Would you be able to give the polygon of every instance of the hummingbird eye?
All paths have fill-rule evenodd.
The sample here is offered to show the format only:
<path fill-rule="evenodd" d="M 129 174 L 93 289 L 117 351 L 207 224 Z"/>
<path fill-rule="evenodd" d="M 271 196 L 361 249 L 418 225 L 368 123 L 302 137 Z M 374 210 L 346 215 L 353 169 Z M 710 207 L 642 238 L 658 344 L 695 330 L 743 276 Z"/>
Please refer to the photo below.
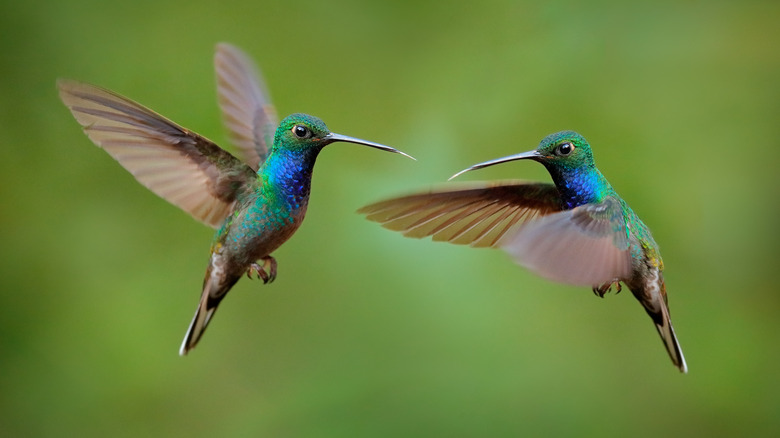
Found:
<path fill-rule="evenodd" d="M 312 135 L 311 131 L 306 127 L 301 125 L 295 125 L 292 129 L 293 134 L 298 138 L 303 139 L 310 138 Z"/>
<path fill-rule="evenodd" d="M 569 142 L 567 142 L 560 144 L 556 149 L 556 154 L 560 156 L 568 156 L 575 148 L 573 144 Z"/>

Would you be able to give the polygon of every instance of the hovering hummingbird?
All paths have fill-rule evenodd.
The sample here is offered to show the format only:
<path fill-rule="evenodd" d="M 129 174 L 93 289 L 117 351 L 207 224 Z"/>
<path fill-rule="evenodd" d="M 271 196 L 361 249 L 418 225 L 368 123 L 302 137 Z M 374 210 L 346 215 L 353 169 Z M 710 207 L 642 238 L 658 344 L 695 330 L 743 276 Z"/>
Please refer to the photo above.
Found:
<path fill-rule="evenodd" d="M 683 372 L 687 372 L 687 366 L 670 320 L 662 262 L 658 246 L 645 225 L 596 168 L 589 143 L 578 132 L 565 131 L 546 136 L 535 150 L 477 164 L 453 175 L 452 179 L 465 172 L 516 160 L 533 160 L 545 165 L 555 184 L 510 181 L 465 188 L 405 196 L 365 206 L 358 211 L 371 220 L 414 239 L 433 235 L 433 240 L 482 247 L 498 247 L 506 251 L 521 265 L 546 278 L 568 284 L 591 287 L 596 295 L 602 297 L 614 286 L 619 293 L 622 283 L 628 287 L 652 319 L 674 364 Z"/>
<path fill-rule="evenodd" d="M 309 200 L 312 174 L 316 158 L 324 146 L 336 142 L 353 143 L 412 157 L 391 147 L 331 132 L 319 118 L 304 114 L 292 114 L 278 123 L 260 75 L 246 54 L 231 45 L 218 44 L 215 57 L 219 102 L 231 139 L 243 157 L 243 162 L 207 139 L 116 93 L 94 86 L 69 80 L 58 80 L 60 97 L 93 142 L 104 149 L 142 184 L 164 199 L 186 211 L 196 219 L 217 229 L 212 244 L 199 304 L 180 349 L 183 356 L 198 343 L 220 302 L 242 275 L 260 277 L 265 284 L 275 280 L 278 265 L 271 254 L 293 235 L 303 221 Z"/>

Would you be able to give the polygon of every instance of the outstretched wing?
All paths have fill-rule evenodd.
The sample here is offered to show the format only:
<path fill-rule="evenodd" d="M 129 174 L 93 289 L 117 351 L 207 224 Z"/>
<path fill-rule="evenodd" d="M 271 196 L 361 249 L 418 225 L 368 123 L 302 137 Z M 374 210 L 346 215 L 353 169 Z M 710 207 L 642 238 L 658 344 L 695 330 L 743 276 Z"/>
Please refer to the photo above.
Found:
<path fill-rule="evenodd" d="M 468 244 L 474 247 L 495 247 L 504 236 L 510 235 L 524 223 L 532 219 L 561 210 L 561 203 L 558 191 L 553 185 L 542 183 L 521 183 L 516 181 L 495 183 L 456 190 L 437 191 L 401 197 L 380 202 L 363 207 L 358 212 L 366 215 L 369 220 L 381 223 L 384 227 L 401 232 L 408 237 L 421 238 L 433 235 L 433 241 L 446 241 L 458 244 Z"/>
<path fill-rule="evenodd" d="M 222 111 L 224 122 L 229 131 L 231 141 L 240 151 L 244 159 L 253 169 L 257 170 L 266 157 L 271 146 L 278 122 L 275 110 L 272 104 L 259 71 L 245 53 L 232 45 L 221 43 L 217 45 L 215 57 L 219 104 Z"/>
<path fill-rule="evenodd" d="M 527 223 L 498 245 L 510 254 L 520 264 L 542 276 L 557 281 L 575 285 L 588 286 L 597 286 L 618 279 L 629 279 L 631 271 L 631 261 L 627 228 L 620 202 L 613 198 L 608 198 L 599 203 L 585 205 L 549 215 Z"/>
<path fill-rule="evenodd" d="M 107 90 L 91 85 L 68 80 L 58 80 L 59 96 L 93 142 L 104 149 L 135 177 L 139 182 L 164 199 L 181 208 L 200 221 L 213 227 L 220 225 L 231 209 L 237 194 L 256 176 L 253 170 L 206 138 L 185 129 L 150 110 L 126 98 Z"/>

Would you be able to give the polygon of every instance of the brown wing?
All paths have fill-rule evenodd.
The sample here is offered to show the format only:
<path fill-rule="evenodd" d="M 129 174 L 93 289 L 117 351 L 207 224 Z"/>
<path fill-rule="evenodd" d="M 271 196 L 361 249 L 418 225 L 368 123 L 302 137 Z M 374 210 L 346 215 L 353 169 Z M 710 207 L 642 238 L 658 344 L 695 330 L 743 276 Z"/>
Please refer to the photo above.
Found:
<path fill-rule="evenodd" d="M 598 286 L 616 279 L 627 280 L 630 276 L 632 267 L 627 230 L 620 203 L 611 197 L 602 202 L 584 205 L 573 209 L 552 214 L 526 224 L 499 244 L 507 252 L 521 265 L 544 277 L 560 282 L 584 286 Z"/>
<path fill-rule="evenodd" d="M 266 157 L 271 146 L 278 122 L 275 110 L 270 101 L 269 96 L 259 71 L 245 53 L 232 45 L 221 43 L 216 48 L 215 59 L 219 102 L 225 124 L 229 131 L 231 141 L 240 151 L 243 158 L 253 169 L 257 170 Z"/>
<path fill-rule="evenodd" d="M 93 142 L 104 149 L 145 186 L 161 197 L 184 210 L 200 221 L 213 227 L 220 225 L 231 209 L 237 193 L 256 177 L 252 169 L 207 139 L 185 129 L 144 107 L 113 92 L 91 85 L 68 80 L 59 80 L 58 85 L 60 97 Z"/>
<path fill-rule="evenodd" d="M 504 235 L 510 235 L 523 223 L 534 218 L 561 210 L 560 195 L 552 184 L 536 183 L 523 183 L 515 181 L 486 184 L 453 190 L 444 190 L 401 197 L 380 202 L 363 207 L 358 212 L 366 215 L 369 220 L 375 221 L 392 230 L 400 231 L 407 237 L 421 238 L 433 235 L 433 241 L 446 241 L 457 244 L 468 244 L 474 247 L 495 247 Z"/>

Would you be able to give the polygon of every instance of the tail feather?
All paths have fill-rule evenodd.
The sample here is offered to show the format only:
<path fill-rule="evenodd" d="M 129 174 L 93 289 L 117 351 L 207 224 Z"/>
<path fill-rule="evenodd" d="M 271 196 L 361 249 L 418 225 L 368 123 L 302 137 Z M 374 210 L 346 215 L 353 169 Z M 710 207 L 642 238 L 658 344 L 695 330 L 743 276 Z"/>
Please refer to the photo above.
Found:
<path fill-rule="evenodd" d="M 200 301 L 193 318 L 188 328 L 181 346 L 179 352 L 181 356 L 185 355 L 196 346 L 205 331 L 206 328 L 218 306 L 208 307 L 209 298 L 208 294 L 204 293 Z"/>
<path fill-rule="evenodd" d="M 224 278 L 220 271 L 213 275 L 214 271 L 210 268 L 207 272 L 203 290 L 199 303 L 194 316 L 188 328 L 181 346 L 179 352 L 181 356 L 185 355 L 197 345 L 217 309 L 218 306 L 227 293 L 238 280 L 240 276 Z"/>
<path fill-rule="evenodd" d="M 661 317 L 659 322 L 655 317 L 654 319 L 656 328 L 674 364 L 682 372 L 686 374 L 688 370 L 686 362 L 673 328 L 666 303 L 664 302 L 661 306 Z"/>
<path fill-rule="evenodd" d="M 656 270 L 650 278 L 642 284 L 630 288 L 635 297 L 643 306 L 648 314 L 652 319 L 673 363 L 682 372 L 686 374 L 688 370 L 686 362 L 673 328 L 667 303 L 667 297 L 664 278 L 660 271 Z"/>

